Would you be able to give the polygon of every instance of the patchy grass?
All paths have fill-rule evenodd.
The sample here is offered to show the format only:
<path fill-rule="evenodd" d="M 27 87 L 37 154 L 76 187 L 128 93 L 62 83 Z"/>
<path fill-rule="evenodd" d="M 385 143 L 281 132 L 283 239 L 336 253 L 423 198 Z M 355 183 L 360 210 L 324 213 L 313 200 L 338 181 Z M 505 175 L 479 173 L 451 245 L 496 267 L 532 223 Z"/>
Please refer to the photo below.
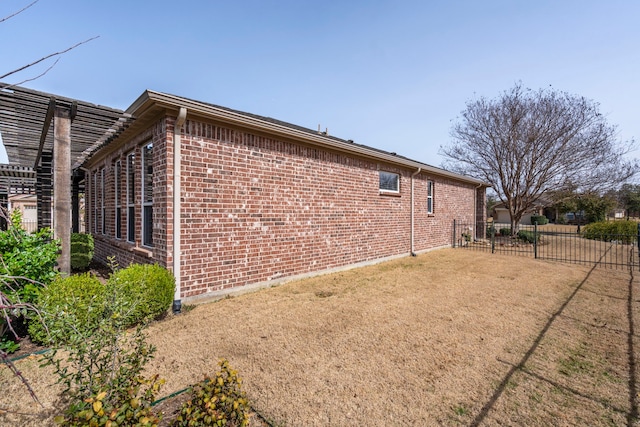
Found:
<path fill-rule="evenodd" d="M 212 373 L 219 358 L 224 357 L 240 372 L 250 401 L 261 416 L 278 426 L 425 425 L 632 425 L 637 415 L 638 307 L 640 296 L 637 280 L 627 272 L 558 264 L 531 259 L 447 249 L 350 271 L 321 276 L 195 307 L 183 315 L 170 317 L 149 327 L 150 339 L 159 349 L 149 369 L 168 380 L 163 394 L 168 395 Z M 35 410 L 4 368 L 0 368 L 0 384 L 4 392 L 0 405 L 26 412 Z M 51 379 L 27 358 L 18 366 L 32 381 L 45 406 L 54 406 L 56 389 L 49 386 Z M 38 419 L 13 418 L 13 425 L 42 425 Z"/>

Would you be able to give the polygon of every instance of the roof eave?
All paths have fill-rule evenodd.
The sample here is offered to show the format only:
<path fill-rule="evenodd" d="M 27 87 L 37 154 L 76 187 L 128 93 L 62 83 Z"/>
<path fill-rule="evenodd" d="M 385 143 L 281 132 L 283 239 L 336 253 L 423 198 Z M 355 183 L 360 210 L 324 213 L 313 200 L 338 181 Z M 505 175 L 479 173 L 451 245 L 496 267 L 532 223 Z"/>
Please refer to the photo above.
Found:
<path fill-rule="evenodd" d="M 429 165 L 363 146 L 323 135 L 304 131 L 239 113 L 216 107 L 212 105 L 156 91 L 146 90 L 131 105 L 125 112 L 137 118 L 154 107 L 160 107 L 177 112 L 180 107 L 185 107 L 189 114 L 202 115 L 226 123 L 297 140 L 347 153 L 354 154 L 376 160 L 430 173 L 461 181 L 472 183 L 478 186 L 490 187 L 486 183 L 480 180 L 452 172 Z"/>

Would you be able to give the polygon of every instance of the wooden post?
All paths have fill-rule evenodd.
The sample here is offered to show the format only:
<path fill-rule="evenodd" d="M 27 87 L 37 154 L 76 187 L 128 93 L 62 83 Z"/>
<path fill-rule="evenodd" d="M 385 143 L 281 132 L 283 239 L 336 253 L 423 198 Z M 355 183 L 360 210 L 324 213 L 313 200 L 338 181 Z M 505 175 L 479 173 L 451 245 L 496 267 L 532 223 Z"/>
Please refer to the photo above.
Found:
<path fill-rule="evenodd" d="M 64 275 L 70 275 L 71 207 L 71 140 L 70 136 L 71 126 L 71 113 L 69 108 L 56 106 L 54 117 L 54 131 L 53 160 L 54 172 L 53 176 L 54 198 L 54 238 L 59 239 L 61 243 L 61 251 L 58 261 L 59 271 Z"/>

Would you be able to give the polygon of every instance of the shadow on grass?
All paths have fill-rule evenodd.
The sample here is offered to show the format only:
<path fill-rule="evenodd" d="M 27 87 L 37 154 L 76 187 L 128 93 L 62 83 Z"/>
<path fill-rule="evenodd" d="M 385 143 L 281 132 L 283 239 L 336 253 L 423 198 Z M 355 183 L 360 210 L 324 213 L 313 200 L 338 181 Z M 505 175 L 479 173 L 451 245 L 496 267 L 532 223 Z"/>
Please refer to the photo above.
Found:
<path fill-rule="evenodd" d="M 593 272 L 598 266 L 599 262 L 605 257 L 606 251 L 600 259 L 589 271 L 585 277 L 573 291 L 567 299 L 549 319 L 536 338 L 531 346 L 518 363 L 512 366 L 500 383 L 491 397 L 471 423 L 470 426 L 475 427 L 480 425 L 485 419 L 505 390 L 515 373 L 519 371 L 527 373 L 531 373 L 525 367 L 528 361 L 535 352 L 543 339 L 556 319 L 560 316 L 588 280 Z M 633 268 L 631 268 L 628 290 L 627 305 L 627 316 L 629 324 L 629 329 L 627 333 L 628 353 L 629 377 L 628 387 L 629 391 L 629 406 L 628 411 L 619 409 L 617 410 L 627 413 L 627 425 L 631 427 L 638 418 L 638 412 L 636 370 L 636 364 L 633 339 L 635 331 L 634 326 L 633 303 Z M 575 393 L 582 396 L 582 393 Z"/>
<path fill-rule="evenodd" d="M 633 269 L 630 269 L 630 276 L 628 289 L 627 310 L 627 315 L 629 326 L 629 330 L 627 335 L 628 349 L 629 383 L 629 398 L 630 410 L 627 416 L 627 425 L 631 426 L 638 418 L 637 386 L 636 377 L 636 364 L 634 348 L 634 336 L 635 330 L 634 326 L 633 305 L 633 291 L 634 273 Z"/>

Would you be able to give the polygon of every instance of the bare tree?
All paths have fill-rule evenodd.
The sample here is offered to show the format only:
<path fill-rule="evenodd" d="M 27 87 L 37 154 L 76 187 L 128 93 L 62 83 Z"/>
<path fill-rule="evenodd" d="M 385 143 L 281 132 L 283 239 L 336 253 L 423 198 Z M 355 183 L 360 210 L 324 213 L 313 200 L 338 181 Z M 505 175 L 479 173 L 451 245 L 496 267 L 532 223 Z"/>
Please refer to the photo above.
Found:
<path fill-rule="evenodd" d="M 637 159 L 629 160 L 624 157 L 634 148 L 634 142 L 618 142 L 616 127 L 608 124 L 605 118 L 599 111 L 599 105 L 585 98 L 549 89 L 532 90 L 523 88 L 520 82 L 494 99 L 482 98 L 468 102 L 461 116 L 451 129 L 452 144 L 439 150 L 447 158 L 443 167 L 483 180 L 491 185 L 510 213 L 512 234 L 516 232 L 522 216 L 544 195 L 570 187 L 592 192 L 600 192 L 617 186 L 635 174 L 638 166 Z"/>
<path fill-rule="evenodd" d="M 41 73 L 32 77 L 26 78 L 19 82 L 9 85 L 0 86 L 0 89 L 5 89 L 13 86 L 17 86 L 37 79 L 45 75 L 59 62 L 60 56 L 74 49 L 99 37 L 100 36 L 95 36 L 77 43 L 67 48 L 44 56 L 27 64 L 13 70 L 10 70 L 0 74 L 0 80 L 19 73 L 25 70 L 52 58 L 56 58 L 52 64 Z M 21 9 L 3 18 L 0 18 L 0 23 L 12 18 L 20 14 L 28 9 L 38 2 L 40 0 L 35 0 Z"/>

